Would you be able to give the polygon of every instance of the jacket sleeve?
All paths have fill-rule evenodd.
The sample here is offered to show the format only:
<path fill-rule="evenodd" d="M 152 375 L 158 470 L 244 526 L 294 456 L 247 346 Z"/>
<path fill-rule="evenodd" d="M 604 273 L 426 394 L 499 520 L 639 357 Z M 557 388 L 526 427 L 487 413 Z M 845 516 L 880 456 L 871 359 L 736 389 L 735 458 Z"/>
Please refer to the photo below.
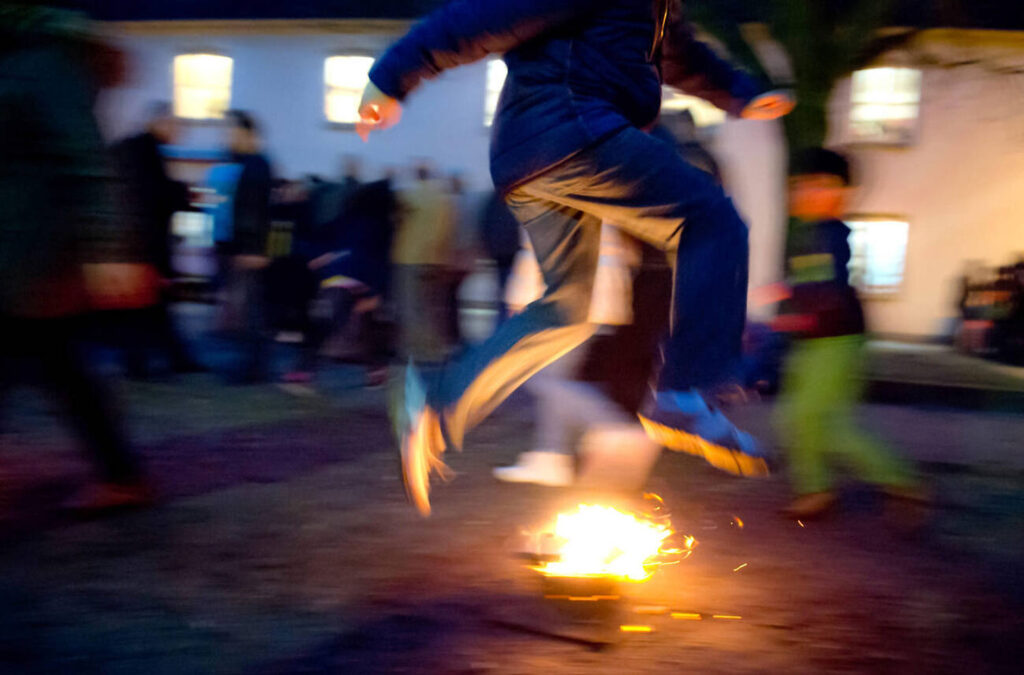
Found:
<path fill-rule="evenodd" d="M 580 14 L 588 13 L 610 0 L 453 0 L 421 21 L 383 55 L 371 70 L 370 79 L 385 94 L 402 100 L 424 80 L 434 78 L 444 70 L 479 60 L 490 54 L 503 53 Z"/>
<path fill-rule="evenodd" d="M 749 102 L 771 88 L 768 83 L 731 64 L 720 57 L 706 44 L 697 40 L 692 25 L 686 21 L 679 2 L 671 2 L 671 9 L 662 47 L 662 73 L 665 83 L 681 90 L 688 94 L 702 98 L 733 115 L 739 115 Z"/>
<path fill-rule="evenodd" d="M 71 46 L 42 48 L 38 51 L 36 63 L 41 77 L 31 79 L 35 123 L 45 141 L 46 147 L 42 152 L 56 172 L 55 183 L 61 202 L 59 207 L 69 225 L 75 228 L 79 244 L 80 263 L 137 262 L 142 256 L 131 213 L 123 207 L 124 201 L 120 196 L 125 188 L 116 171 L 114 159 L 104 144 L 93 111 L 94 93 L 89 81 L 89 75 L 80 62 L 81 52 Z"/>

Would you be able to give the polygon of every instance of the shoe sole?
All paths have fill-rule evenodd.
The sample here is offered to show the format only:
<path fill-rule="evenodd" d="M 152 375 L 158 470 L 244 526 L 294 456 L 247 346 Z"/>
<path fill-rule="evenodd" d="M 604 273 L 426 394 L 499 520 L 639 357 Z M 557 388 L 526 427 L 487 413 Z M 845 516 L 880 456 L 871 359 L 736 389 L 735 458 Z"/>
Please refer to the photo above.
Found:
<path fill-rule="evenodd" d="M 418 462 L 423 463 L 422 453 L 412 446 L 420 441 L 417 437 L 415 431 L 410 431 L 402 442 L 400 452 L 402 478 L 408 500 L 422 516 L 427 517 L 431 515 L 431 508 L 429 500 L 429 468 L 417 468 L 414 463 Z M 427 490 L 417 486 L 421 485 L 422 481 L 413 479 L 423 472 L 427 472 Z"/>
<path fill-rule="evenodd" d="M 770 475 L 770 470 L 765 459 L 751 456 L 740 451 L 715 444 L 695 435 L 657 423 L 641 415 L 637 415 L 649 438 L 670 449 L 703 458 L 710 465 L 718 469 L 734 475 L 748 477 L 764 477 Z"/>
<path fill-rule="evenodd" d="M 415 443 L 422 442 L 417 436 L 417 428 L 419 421 L 410 414 L 408 403 L 410 391 L 411 378 L 416 376 L 408 369 L 403 377 L 388 381 L 392 388 L 389 398 L 389 415 L 391 419 L 393 431 L 399 447 L 400 461 L 400 471 L 408 501 L 424 518 L 432 514 L 429 499 L 429 467 L 416 466 L 417 461 L 421 464 L 425 463 L 421 450 L 414 447 Z M 426 487 L 422 486 L 423 481 L 413 479 L 426 471 Z M 411 361 L 408 368 L 412 367 Z"/>

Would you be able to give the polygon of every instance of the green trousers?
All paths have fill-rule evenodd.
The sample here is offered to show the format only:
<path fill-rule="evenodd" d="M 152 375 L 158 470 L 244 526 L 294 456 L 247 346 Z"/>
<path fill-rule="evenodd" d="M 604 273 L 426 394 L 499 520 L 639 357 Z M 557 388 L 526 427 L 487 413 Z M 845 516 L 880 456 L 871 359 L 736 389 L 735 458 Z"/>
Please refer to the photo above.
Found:
<path fill-rule="evenodd" d="M 800 495 L 825 491 L 831 488 L 831 467 L 841 465 L 863 481 L 872 485 L 908 487 L 917 484 L 912 469 L 885 445 L 859 427 L 855 418 L 857 405 L 863 393 L 862 378 L 864 335 L 809 339 L 796 342 L 788 362 L 783 384 L 783 396 L 776 418 L 780 438 L 787 448 L 792 483 L 796 493 Z"/>

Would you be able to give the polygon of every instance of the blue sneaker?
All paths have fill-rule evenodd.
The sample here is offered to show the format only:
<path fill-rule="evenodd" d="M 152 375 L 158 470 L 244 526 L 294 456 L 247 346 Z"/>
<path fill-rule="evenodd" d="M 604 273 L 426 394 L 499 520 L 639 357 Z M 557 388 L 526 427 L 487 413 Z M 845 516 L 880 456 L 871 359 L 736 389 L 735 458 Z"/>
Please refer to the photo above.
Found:
<path fill-rule="evenodd" d="M 684 452 L 704 458 L 709 464 L 721 470 L 740 476 L 766 476 L 770 473 L 766 456 L 753 436 L 736 428 L 720 411 L 709 406 L 703 397 L 695 390 L 680 391 L 659 391 L 653 399 L 649 399 L 637 416 L 650 438 L 670 449 Z"/>

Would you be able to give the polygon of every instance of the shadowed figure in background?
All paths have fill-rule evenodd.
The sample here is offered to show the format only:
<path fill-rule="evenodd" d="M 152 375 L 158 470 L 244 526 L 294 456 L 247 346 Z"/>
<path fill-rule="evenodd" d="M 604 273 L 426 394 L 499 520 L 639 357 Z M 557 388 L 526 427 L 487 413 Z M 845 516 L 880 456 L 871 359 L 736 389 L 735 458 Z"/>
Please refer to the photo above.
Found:
<path fill-rule="evenodd" d="M 502 196 L 495 192 L 490 195 L 480 215 L 479 227 L 480 231 L 479 237 L 484 250 L 494 263 L 497 275 L 499 300 L 498 325 L 508 318 L 509 311 L 505 299 L 506 290 L 516 256 L 521 247 L 521 229 L 518 221 L 509 209 Z"/>
<path fill-rule="evenodd" d="M 78 16 L 36 6 L 0 5 L 0 181 L 0 390 L 6 390 L 16 377 L 26 376 L 45 385 L 61 403 L 64 412 L 95 464 L 100 478 L 71 499 L 67 506 L 89 510 L 142 505 L 153 498 L 119 422 L 120 412 L 108 390 L 90 368 L 81 345 L 82 323 L 90 309 L 129 309 L 150 306 L 156 299 L 156 274 L 134 245 L 129 215 L 118 212 L 116 172 L 104 146 L 92 111 L 99 82 L 89 67 L 97 50 L 104 48 L 91 35 L 91 26 Z"/>
<path fill-rule="evenodd" d="M 271 167 L 263 152 L 259 125 L 249 113 L 237 110 L 226 113 L 229 124 L 228 148 L 232 163 L 239 168 L 231 208 L 231 239 L 223 244 L 222 250 L 227 254 L 222 260 L 227 264 L 226 289 L 229 306 L 235 310 L 235 329 L 241 354 L 240 360 L 227 380 L 233 384 L 253 384 L 269 381 L 270 349 L 266 295 L 266 269 L 270 262 L 267 249 L 270 229 L 270 203 L 273 184 Z"/>
<path fill-rule="evenodd" d="M 394 302 L 398 321 L 400 354 L 422 362 L 435 363 L 444 360 L 451 346 L 446 328 L 449 320 L 447 302 L 449 298 L 448 279 L 456 226 L 454 200 L 449 191 L 449 182 L 438 176 L 430 165 L 423 161 L 414 170 L 415 180 L 412 186 L 399 193 L 400 217 L 392 248 Z"/>
<path fill-rule="evenodd" d="M 170 103 L 160 102 L 151 106 L 145 131 L 122 140 L 112 147 L 125 184 L 126 211 L 132 213 L 139 230 L 138 235 L 145 261 L 156 269 L 162 278 L 160 301 L 152 307 L 134 312 L 128 319 L 129 328 L 126 332 L 125 359 L 128 375 L 142 379 L 148 376 L 150 351 L 155 347 L 167 356 L 171 370 L 177 373 L 201 372 L 205 369 L 195 360 L 175 326 L 171 312 L 171 284 L 175 275 L 172 264 L 172 240 L 171 223 L 173 213 L 190 209 L 187 186 L 168 177 L 160 147 L 175 143 L 181 133 L 180 123 L 174 116 Z"/>
<path fill-rule="evenodd" d="M 394 408 L 408 494 L 421 512 L 429 513 L 429 475 L 445 469 L 439 455 L 449 446 L 461 448 L 465 434 L 534 373 L 587 340 L 596 328 L 587 321 L 602 221 L 613 222 L 626 233 L 667 251 L 678 240 L 672 329 L 656 394 L 644 405 L 639 417 L 655 441 L 704 457 L 715 466 L 743 475 L 764 475 L 768 467 L 753 437 L 735 428 L 705 397 L 733 378 L 738 367 L 747 288 L 748 232 L 731 202 L 710 175 L 684 162 L 672 147 L 644 133 L 658 118 L 663 82 L 710 101 L 728 112 L 756 119 L 775 119 L 793 108 L 789 94 L 772 90 L 769 82 L 733 68 L 695 38 L 677 0 L 454 0 L 419 23 L 375 62 L 363 98 L 357 130 L 363 134 L 398 123 L 404 99 L 424 81 L 449 68 L 501 53 L 509 71 L 495 116 L 491 154 L 492 179 L 529 236 L 546 281 L 546 296 L 500 326 L 491 338 L 443 368 L 428 392 L 414 367 L 408 370 L 403 402 Z"/>

